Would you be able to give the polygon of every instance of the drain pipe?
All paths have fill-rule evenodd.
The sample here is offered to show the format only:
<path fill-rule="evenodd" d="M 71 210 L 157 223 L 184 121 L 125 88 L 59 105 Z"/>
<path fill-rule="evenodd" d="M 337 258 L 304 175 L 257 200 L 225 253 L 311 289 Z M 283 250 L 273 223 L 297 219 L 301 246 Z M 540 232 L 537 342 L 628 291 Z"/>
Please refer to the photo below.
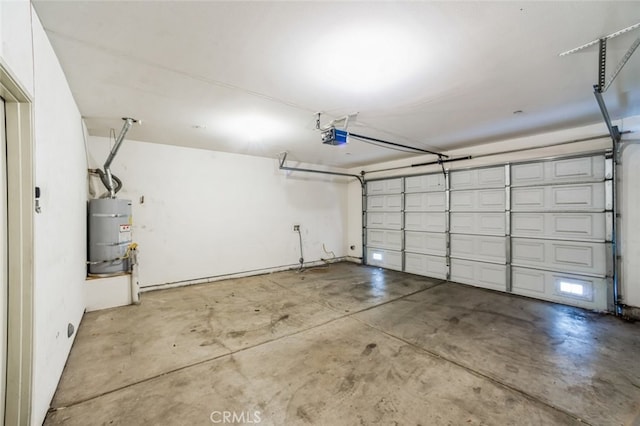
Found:
<path fill-rule="evenodd" d="M 125 136 L 133 123 L 137 123 L 138 120 L 131 118 L 122 118 L 125 122 L 120 132 L 112 149 L 103 166 L 105 177 L 103 181 L 109 192 L 109 198 L 115 198 L 116 190 L 114 186 L 114 180 L 118 181 L 118 178 L 111 174 L 110 166 L 121 146 Z M 120 188 L 121 184 L 117 187 Z"/>
<path fill-rule="evenodd" d="M 138 276 L 138 271 L 137 248 L 137 244 L 134 243 L 131 248 L 130 253 L 131 275 L 131 297 L 132 303 L 136 305 L 140 304 L 140 290 Z"/>
<path fill-rule="evenodd" d="M 360 181 L 361 185 L 361 202 L 362 210 L 361 243 L 361 249 L 362 257 L 361 261 L 363 265 L 367 265 L 366 234 L 365 230 L 367 217 L 367 206 L 366 202 L 367 188 L 366 182 L 364 179 L 364 170 L 361 174 L 362 178 Z"/>

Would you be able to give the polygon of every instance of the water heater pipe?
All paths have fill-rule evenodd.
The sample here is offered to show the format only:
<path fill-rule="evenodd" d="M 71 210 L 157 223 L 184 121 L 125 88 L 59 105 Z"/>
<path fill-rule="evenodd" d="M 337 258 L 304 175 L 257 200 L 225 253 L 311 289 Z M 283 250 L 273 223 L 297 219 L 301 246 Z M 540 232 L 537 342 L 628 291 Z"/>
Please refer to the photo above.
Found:
<path fill-rule="evenodd" d="M 133 243 L 130 247 L 130 252 L 131 274 L 130 278 L 131 282 L 131 295 L 132 303 L 136 305 L 140 304 L 140 289 L 138 275 L 137 247 L 137 243 Z"/>
<path fill-rule="evenodd" d="M 109 198 L 115 198 L 115 193 L 117 192 L 114 187 L 114 177 L 111 172 L 110 166 L 124 140 L 126 134 L 130 128 L 132 124 L 138 122 L 138 120 L 131 118 L 122 118 L 125 122 L 122 128 L 110 153 L 105 162 L 103 167 L 106 178 L 106 182 L 103 181 L 109 192 Z"/>

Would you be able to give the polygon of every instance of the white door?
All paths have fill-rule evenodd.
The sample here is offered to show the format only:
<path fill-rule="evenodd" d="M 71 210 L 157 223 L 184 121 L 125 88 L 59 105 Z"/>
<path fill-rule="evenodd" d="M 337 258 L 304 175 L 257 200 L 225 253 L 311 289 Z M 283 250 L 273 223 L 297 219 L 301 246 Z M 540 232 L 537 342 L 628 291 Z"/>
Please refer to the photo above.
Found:
<path fill-rule="evenodd" d="M 6 379 L 7 330 L 7 299 L 8 291 L 7 268 L 7 198 L 6 175 L 6 134 L 5 105 L 4 100 L 0 97 L 0 423 L 4 422 Z"/>

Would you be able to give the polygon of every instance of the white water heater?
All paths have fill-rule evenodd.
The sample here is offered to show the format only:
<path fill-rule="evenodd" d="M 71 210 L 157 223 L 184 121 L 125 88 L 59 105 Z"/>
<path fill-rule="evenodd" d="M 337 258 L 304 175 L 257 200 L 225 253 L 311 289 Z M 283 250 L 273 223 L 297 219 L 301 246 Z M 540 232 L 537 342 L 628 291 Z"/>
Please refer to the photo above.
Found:
<path fill-rule="evenodd" d="M 111 198 L 89 199 L 88 216 L 89 274 L 98 276 L 113 275 L 129 271 L 130 267 L 127 251 L 132 242 L 132 204 L 130 200 Z"/>

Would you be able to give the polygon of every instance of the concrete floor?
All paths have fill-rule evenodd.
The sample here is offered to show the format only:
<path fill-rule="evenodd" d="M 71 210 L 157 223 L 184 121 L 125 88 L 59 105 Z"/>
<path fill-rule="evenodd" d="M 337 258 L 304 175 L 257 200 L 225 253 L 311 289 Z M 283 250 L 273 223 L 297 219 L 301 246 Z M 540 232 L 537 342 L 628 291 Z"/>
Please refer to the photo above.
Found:
<path fill-rule="evenodd" d="M 286 425 L 299 424 L 345 425 L 372 424 L 420 425 L 590 424 L 595 425 L 640 425 L 640 325 L 578 309 L 377 268 L 342 263 L 301 272 L 286 272 L 142 294 L 142 304 L 85 314 L 45 425 L 179 425 L 244 424 Z"/>

